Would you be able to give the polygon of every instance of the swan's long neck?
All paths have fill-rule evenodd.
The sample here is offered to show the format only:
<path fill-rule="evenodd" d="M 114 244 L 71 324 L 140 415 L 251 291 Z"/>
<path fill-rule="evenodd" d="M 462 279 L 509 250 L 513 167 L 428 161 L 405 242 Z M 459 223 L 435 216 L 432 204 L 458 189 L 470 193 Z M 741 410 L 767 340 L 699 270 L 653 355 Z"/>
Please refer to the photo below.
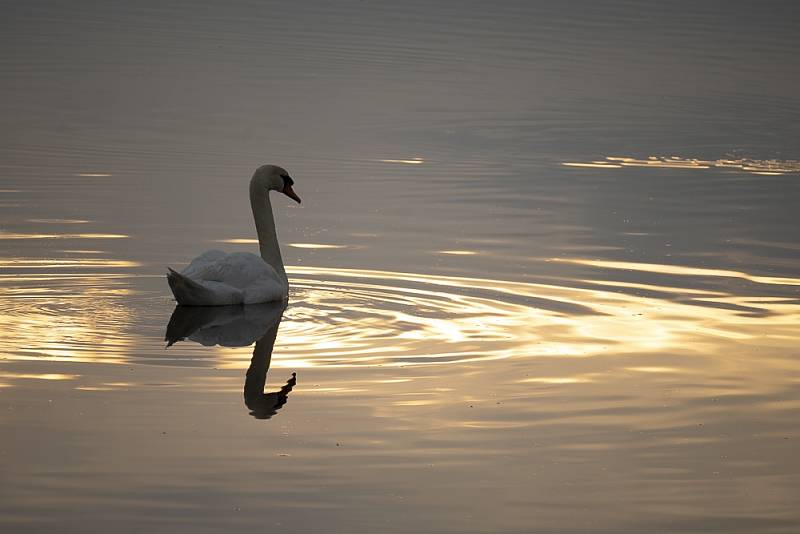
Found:
<path fill-rule="evenodd" d="M 260 254 L 266 263 L 272 266 L 286 284 L 289 285 L 283 262 L 277 237 L 271 205 L 267 191 L 254 179 L 250 185 L 250 200 L 259 242 Z"/>

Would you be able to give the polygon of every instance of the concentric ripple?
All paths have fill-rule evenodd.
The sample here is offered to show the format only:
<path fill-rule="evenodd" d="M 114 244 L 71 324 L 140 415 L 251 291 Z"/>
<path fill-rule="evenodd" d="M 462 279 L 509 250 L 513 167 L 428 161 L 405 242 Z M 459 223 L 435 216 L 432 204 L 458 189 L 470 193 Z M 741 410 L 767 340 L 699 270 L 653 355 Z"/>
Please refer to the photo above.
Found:
<path fill-rule="evenodd" d="M 273 367 L 296 368 L 334 366 L 391 366 L 465 364 L 508 358 L 555 357 L 588 357 L 608 353 L 619 355 L 688 352 L 715 354 L 755 347 L 790 345 L 800 314 L 796 291 L 799 280 L 756 277 L 743 272 L 637 264 L 633 267 L 656 278 L 651 284 L 613 281 L 614 271 L 630 270 L 632 264 L 561 259 L 593 269 L 591 278 L 534 283 L 368 270 L 303 267 L 289 267 L 292 292 L 280 326 L 272 360 Z M 0 342 L 0 353 L 6 360 L 51 360 L 71 362 L 138 363 L 247 368 L 252 348 L 205 347 L 187 342 L 163 350 L 163 334 L 173 306 L 161 277 L 118 274 L 46 274 L 35 272 L 1 278 L 0 310 L 6 333 Z M 709 282 L 737 278 L 737 284 Z M 743 292 L 730 293 L 732 286 Z"/>
<path fill-rule="evenodd" d="M 763 294 L 735 295 L 722 290 L 706 290 L 630 283 L 570 281 L 570 285 L 531 283 L 379 271 L 295 267 L 289 270 L 293 276 L 293 292 L 276 344 L 274 365 L 287 367 L 376 365 L 395 366 L 471 362 L 517 357 L 586 357 L 601 353 L 636 354 L 692 349 L 703 353 L 722 351 L 732 343 L 785 343 L 800 316 L 800 309 L 795 298 L 781 297 L 766 288 Z M 745 274 L 692 269 L 691 276 L 707 278 Z M 656 274 L 662 266 L 653 265 Z"/>
<path fill-rule="evenodd" d="M 0 338 L 0 356 L 7 360 L 16 360 L 118 363 L 128 361 L 137 339 L 129 333 L 129 325 L 136 321 L 135 292 L 130 288 L 130 275 L 107 273 L 66 273 L 56 274 L 52 272 L 75 267 L 73 263 L 55 260 L 45 265 L 30 261 L 10 260 L 8 264 L 33 270 L 25 274 L 0 275 L 0 320 L 4 324 L 3 334 Z M 86 269 L 115 267 L 91 260 L 80 266 Z M 51 272 L 40 274 L 43 266 Z"/>

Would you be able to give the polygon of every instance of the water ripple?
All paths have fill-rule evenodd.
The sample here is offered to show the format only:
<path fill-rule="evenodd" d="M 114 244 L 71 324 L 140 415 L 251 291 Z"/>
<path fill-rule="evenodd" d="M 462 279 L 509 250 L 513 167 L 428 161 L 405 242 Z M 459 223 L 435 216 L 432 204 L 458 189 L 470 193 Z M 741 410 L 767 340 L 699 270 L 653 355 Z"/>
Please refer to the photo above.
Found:
<path fill-rule="evenodd" d="M 462 364 L 510 358 L 577 357 L 683 353 L 713 355 L 763 345 L 789 348 L 800 316 L 800 307 L 794 291 L 795 280 L 759 277 L 736 272 L 709 273 L 702 269 L 572 260 L 593 269 L 646 269 L 656 277 L 676 273 L 668 283 L 633 283 L 599 279 L 538 283 L 354 269 L 290 267 L 292 290 L 275 348 L 272 365 L 285 368 L 431 365 Z M 186 343 L 163 352 L 161 342 L 172 304 L 159 284 L 149 291 L 135 288 L 145 280 L 154 285 L 159 279 L 120 274 L 41 274 L 35 273 L 0 278 L 4 290 L 0 312 L 7 334 L 0 343 L 0 353 L 9 360 L 51 360 L 77 362 L 138 363 L 245 368 L 252 354 L 249 348 L 208 348 Z M 691 277 L 736 276 L 751 282 L 747 293 L 734 293 L 725 285 L 708 289 L 692 289 Z"/>

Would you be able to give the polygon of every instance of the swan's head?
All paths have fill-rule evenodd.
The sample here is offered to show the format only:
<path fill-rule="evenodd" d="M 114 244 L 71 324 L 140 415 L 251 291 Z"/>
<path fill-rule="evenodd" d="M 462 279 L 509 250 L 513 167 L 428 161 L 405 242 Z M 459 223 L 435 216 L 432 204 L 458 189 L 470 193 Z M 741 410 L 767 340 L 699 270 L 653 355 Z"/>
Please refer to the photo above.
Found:
<path fill-rule="evenodd" d="M 267 192 L 271 190 L 279 191 L 299 203 L 302 202 L 300 198 L 293 190 L 294 181 L 285 169 L 281 167 L 273 165 L 263 165 L 257 169 L 253 177 L 252 183 L 265 188 Z"/>

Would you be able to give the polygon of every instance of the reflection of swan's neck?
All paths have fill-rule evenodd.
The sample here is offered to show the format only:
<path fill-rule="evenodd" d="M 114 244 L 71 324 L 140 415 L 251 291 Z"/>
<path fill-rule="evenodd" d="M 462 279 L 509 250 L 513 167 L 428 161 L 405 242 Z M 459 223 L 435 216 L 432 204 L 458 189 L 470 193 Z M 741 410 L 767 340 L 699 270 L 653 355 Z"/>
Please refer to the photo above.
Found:
<path fill-rule="evenodd" d="M 280 322 L 279 316 L 277 322 L 267 330 L 260 340 L 256 341 L 250 366 L 247 370 L 244 388 L 244 398 L 246 406 L 251 410 L 251 415 L 259 419 L 269 419 L 287 402 L 289 394 L 296 383 L 296 375 L 292 372 L 292 376 L 282 388 L 275 392 L 265 393 L 264 390 L 273 350 Z"/>
<path fill-rule="evenodd" d="M 264 396 L 264 389 L 268 371 L 280 320 L 276 325 L 270 328 L 254 346 L 253 355 L 250 366 L 247 371 L 244 392 L 245 401 L 248 406 L 257 405 L 259 400 Z"/>
<path fill-rule="evenodd" d="M 273 267 L 284 282 L 289 284 L 283 263 L 277 236 L 269 195 L 262 185 L 258 184 L 256 179 L 250 183 L 250 200 L 259 242 L 260 254 L 264 261 Z"/>

